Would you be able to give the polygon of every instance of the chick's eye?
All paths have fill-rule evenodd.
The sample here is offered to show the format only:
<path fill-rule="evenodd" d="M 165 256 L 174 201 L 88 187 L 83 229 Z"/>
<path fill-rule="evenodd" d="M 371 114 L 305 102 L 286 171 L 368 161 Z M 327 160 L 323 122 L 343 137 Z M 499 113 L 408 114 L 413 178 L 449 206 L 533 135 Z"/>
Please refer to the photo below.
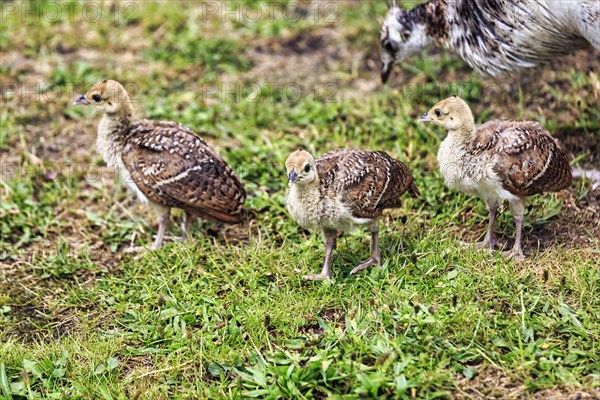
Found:
<path fill-rule="evenodd" d="M 442 115 L 442 111 L 440 109 L 436 109 L 434 112 L 435 116 L 438 118 L 440 118 Z"/>
<path fill-rule="evenodd" d="M 92 94 L 92 99 L 96 102 L 100 102 L 101 100 L 101 96 L 98 94 L 94 94 L 93 96 Z"/>
<path fill-rule="evenodd" d="M 310 166 L 308 163 L 304 168 L 304 172 L 307 173 L 310 171 Z"/>

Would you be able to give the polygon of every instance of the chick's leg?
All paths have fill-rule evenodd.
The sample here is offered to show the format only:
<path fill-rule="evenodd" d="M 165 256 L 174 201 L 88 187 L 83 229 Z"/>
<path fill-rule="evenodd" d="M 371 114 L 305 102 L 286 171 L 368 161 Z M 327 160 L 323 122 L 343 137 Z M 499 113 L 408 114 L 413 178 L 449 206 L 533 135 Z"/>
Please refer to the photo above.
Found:
<path fill-rule="evenodd" d="M 488 225 L 485 238 L 481 241 L 475 243 L 461 242 L 462 245 L 467 246 L 471 246 L 475 247 L 479 249 L 488 249 L 491 251 L 493 251 L 496 245 L 493 230 L 498 211 L 498 205 L 488 205 L 488 209 L 489 213 L 488 218 Z"/>
<path fill-rule="evenodd" d="M 324 235 L 326 246 L 325 261 L 322 270 L 320 274 L 312 275 L 307 275 L 303 276 L 304 279 L 309 280 L 324 280 L 331 279 L 331 272 L 330 268 L 331 256 L 333 250 L 336 244 L 337 232 L 330 230 L 325 230 Z"/>
<path fill-rule="evenodd" d="M 158 232 L 154 241 L 151 247 L 151 250 L 156 250 L 162 247 L 164 240 L 165 232 L 169 222 L 170 218 L 170 208 L 164 207 L 158 207 L 154 207 L 159 219 L 159 227 Z"/>
<path fill-rule="evenodd" d="M 515 243 L 513 249 L 502 253 L 507 256 L 511 257 L 516 260 L 520 260 L 525 258 L 522 249 L 521 245 L 522 231 L 522 227 L 525 210 L 525 200 L 522 198 L 514 202 L 511 202 L 510 205 L 515 223 Z"/>
<path fill-rule="evenodd" d="M 182 232 L 182 236 L 179 240 L 182 242 L 186 240 L 188 236 L 188 232 L 191 230 L 193 222 L 194 222 L 194 217 L 191 213 L 185 212 L 184 219 L 181 225 Z"/>
<path fill-rule="evenodd" d="M 495 221 L 497 217 L 498 205 L 488 206 L 489 213 L 488 226 L 486 234 L 486 238 L 482 241 L 481 248 L 487 247 L 492 251 L 494 250 L 495 242 L 493 230 Z"/>
<path fill-rule="evenodd" d="M 371 233 L 371 254 L 370 258 L 364 261 L 359 265 L 353 269 L 350 273 L 352 275 L 368 267 L 378 265 L 380 264 L 381 258 L 379 250 L 379 220 L 373 222 L 370 229 Z"/>

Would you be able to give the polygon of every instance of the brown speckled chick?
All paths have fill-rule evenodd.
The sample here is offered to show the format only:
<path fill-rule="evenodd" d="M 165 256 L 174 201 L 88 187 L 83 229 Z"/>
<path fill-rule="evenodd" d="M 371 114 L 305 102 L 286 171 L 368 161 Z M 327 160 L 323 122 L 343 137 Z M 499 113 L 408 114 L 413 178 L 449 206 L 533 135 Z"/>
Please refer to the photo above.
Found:
<path fill-rule="evenodd" d="M 483 198 L 489 210 L 489 223 L 486 238 L 476 246 L 494 248 L 493 228 L 499 205 L 505 200 L 509 202 L 515 222 L 516 234 L 514 248 L 506 254 L 522 259 L 521 238 L 522 223 L 525 209 L 525 198 L 531 195 L 558 191 L 570 187 L 572 180 L 572 173 L 567 155 L 560 149 L 555 141 L 545 129 L 536 122 L 528 121 L 506 121 L 494 120 L 476 127 L 472 113 L 468 105 L 458 97 L 454 96 L 439 102 L 420 118 L 418 121 L 434 123 L 448 129 L 448 135 L 441 144 L 438 153 L 438 160 L 440 171 L 449 187 Z"/>
<path fill-rule="evenodd" d="M 156 249 L 162 246 L 171 208 L 180 208 L 186 213 L 182 229 L 185 237 L 194 216 L 215 222 L 240 223 L 245 215 L 243 207 L 246 195 L 243 186 L 230 167 L 210 145 L 188 128 L 176 122 L 143 120 L 135 122 L 132 117 L 133 110 L 128 94 L 121 84 L 112 80 L 106 80 L 94 85 L 88 92 L 77 99 L 74 104 L 90 105 L 104 113 L 98 128 L 97 147 L 109 167 L 116 168 L 124 181 L 137 195 L 140 201 L 151 205 L 159 218 L 159 230 L 151 249 Z"/>
<path fill-rule="evenodd" d="M 303 150 L 294 151 L 288 158 L 285 164 L 288 175 L 289 193 L 287 197 L 287 207 L 293 219 L 301 226 L 307 229 L 320 229 L 323 233 L 326 244 L 325 262 L 321 274 L 304 276 L 307 280 L 322 280 L 331 278 L 330 263 L 331 255 L 339 231 L 349 231 L 358 225 L 366 225 L 372 234 L 372 252 L 371 257 L 352 270 L 353 274 L 370 266 L 379 264 L 380 256 L 378 243 L 379 219 L 384 209 L 401 207 L 401 195 L 408 190 L 411 195 L 418 196 L 419 192 L 413 181 L 412 175 L 406 166 L 383 152 L 346 149 L 336 149 L 315 160 L 311 154 Z"/>

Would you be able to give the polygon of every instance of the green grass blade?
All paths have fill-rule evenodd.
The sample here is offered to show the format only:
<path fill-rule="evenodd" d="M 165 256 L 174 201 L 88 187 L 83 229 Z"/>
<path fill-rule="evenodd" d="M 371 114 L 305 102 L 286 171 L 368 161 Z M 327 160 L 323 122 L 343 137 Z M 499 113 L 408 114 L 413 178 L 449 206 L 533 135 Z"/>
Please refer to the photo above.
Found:
<path fill-rule="evenodd" d="M 0 387 L 2 391 L 3 394 L 7 400 L 11 400 L 13 399 L 12 394 L 7 376 L 4 363 L 3 363 L 1 364 L 0 365 Z"/>

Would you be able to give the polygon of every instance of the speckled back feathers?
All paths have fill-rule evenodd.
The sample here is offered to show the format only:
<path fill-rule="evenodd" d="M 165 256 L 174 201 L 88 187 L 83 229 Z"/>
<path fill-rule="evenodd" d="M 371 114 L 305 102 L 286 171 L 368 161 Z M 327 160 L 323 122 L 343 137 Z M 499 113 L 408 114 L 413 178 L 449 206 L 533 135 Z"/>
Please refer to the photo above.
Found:
<path fill-rule="evenodd" d="M 383 210 L 389 208 L 396 208 L 401 206 L 400 196 L 407 191 L 416 198 L 420 193 L 414 182 L 410 170 L 401 162 L 392 158 L 384 152 L 347 149 L 337 149 L 327 153 L 316 160 L 317 169 L 322 190 L 332 197 L 340 196 L 345 204 L 349 206 L 354 216 L 361 218 L 374 218 L 380 216 Z"/>
<path fill-rule="evenodd" d="M 123 139 L 124 143 L 122 156 L 124 164 L 130 173 L 131 177 L 143 193 L 152 201 L 170 207 L 177 207 L 204 219 L 233 223 L 240 222 L 243 217 L 243 206 L 246 194 L 243 186 L 230 167 L 212 147 L 188 128 L 180 124 L 173 122 L 143 120 L 132 124 L 127 134 Z"/>
<path fill-rule="evenodd" d="M 489 152 L 498 155 L 493 158 L 496 162 L 493 168 L 500 178 L 504 187 L 512 193 L 522 196 L 526 196 L 562 190 L 570 186 L 572 182 L 572 172 L 567 155 L 560 149 L 556 142 L 544 128 L 536 122 L 528 121 L 502 121 L 494 120 L 481 125 L 477 129 L 477 134 L 474 149 L 475 154 Z"/>

